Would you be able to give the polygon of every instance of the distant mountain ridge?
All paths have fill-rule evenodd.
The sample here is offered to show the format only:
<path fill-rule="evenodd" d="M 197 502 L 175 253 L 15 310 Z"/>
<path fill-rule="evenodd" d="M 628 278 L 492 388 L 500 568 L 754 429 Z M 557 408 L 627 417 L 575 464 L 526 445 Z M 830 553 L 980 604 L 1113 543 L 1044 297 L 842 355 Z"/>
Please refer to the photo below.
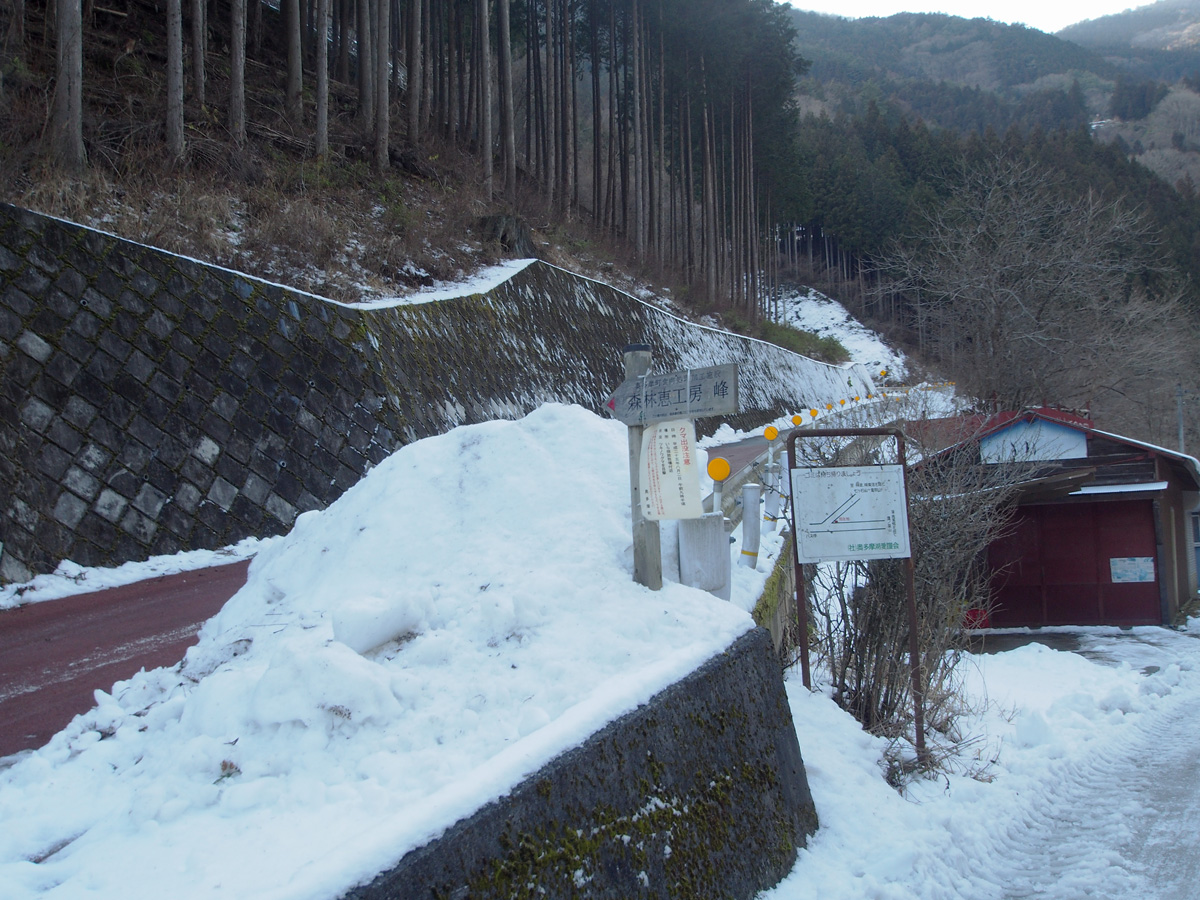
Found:
<path fill-rule="evenodd" d="M 1074 24 L 1058 32 L 1057 36 L 1083 46 L 1101 50 L 1121 48 L 1173 51 L 1188 50 L 1200 47 L 1200 0 L 1159 0 L 1156 3 Z"/>
<path fill-rule="evenodd" d="M 868 78 L 943 81 L 967 87 L 1012 94 L 1046 77 L 1072 71 L 1091 73 L 1101 78 L 1114 79 L 1119 71 L 1093 50 L 1022 25 L 1010 25 L 983 18 L 968 19 L 937 13 L 902 13 L 884 18 L 850 19 L 796 10 L 792 18 L 798 34 L 797 45 L 802 55 L 812 62 L 810 73 L 815 80 L 861 82 Z"/>
<path fill-rule="evenodd" d="M 1146 7 L 1073 25 L 1056 35 L 982 18 L 969 19 L 941 14 L 902 13 L 884 18 L 853 19 L 793 10 L 797 52 L 811 63 L 799 90 L 798 104 L 802 114 L 899 125 L 902 119 L 960 135 L 1015 134 L 1015 140 L 1061 132 L 1087 134 L 1102 144 L 1115 144 L 1126 157 L 1140 162 L 1173 187 L 1192 192 L 1200 185 L 1200 0 L 1162 0 Z"/>
<path fill-rule="evenodd" d="M 1052 130 L 1085 126 L 1090 120 L 1107 115 L 1113 87 L 1123 70 L 1100 53 L 1035 29 L 981 18 L 969 19 L 941 14 L 903 13 L 884 18 L 849 19 L 803 11 L 792 10 L 797 50 L 811 65 L 802 86 L 801 108 L 806 112 L 862 114 L 871 100 L 935 127 L 961 132 L 1006 131 L 1010 128 Z"/>

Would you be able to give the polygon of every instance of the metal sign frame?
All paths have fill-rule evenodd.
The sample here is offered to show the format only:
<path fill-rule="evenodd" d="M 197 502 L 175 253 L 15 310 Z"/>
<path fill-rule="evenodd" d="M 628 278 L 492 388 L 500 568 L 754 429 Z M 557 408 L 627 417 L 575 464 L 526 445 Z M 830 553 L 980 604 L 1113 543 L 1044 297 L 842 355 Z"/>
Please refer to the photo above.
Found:
<path fill-rule="evenodd" d="M 908 614 L 911 687 L 913 695 L 916 748 L 919 763 L 925 764 L 927 760 L 924 730 L 924 691 L 922 686 L 918 632 L 919 625 L 915 595 L 915 575 L 911 553 L 904 558 L 905 577 L 908 599 Z M 897 428 L 859 428 L 855 429 L 829 429 L 795 430 L 788 436 L 788 481 L 792 482 L 792 471 L 798 468 L 817 468 L 797 466 L 796 444 L 800 440 L 837 437 L 892 437 L 896 442 L 898 463 L 903 474 L 906 526 L 907 533 L 911 535 L 911 518 L 909 514 L 907 465 L 904 434 Z M 803 685 L 811 690 L 811 683 L 806 586 L 799 554 L 799 535 L 797 512 L 804 499 L 793 489 L 791 511 L 793 535 L 792 544 Z"/>

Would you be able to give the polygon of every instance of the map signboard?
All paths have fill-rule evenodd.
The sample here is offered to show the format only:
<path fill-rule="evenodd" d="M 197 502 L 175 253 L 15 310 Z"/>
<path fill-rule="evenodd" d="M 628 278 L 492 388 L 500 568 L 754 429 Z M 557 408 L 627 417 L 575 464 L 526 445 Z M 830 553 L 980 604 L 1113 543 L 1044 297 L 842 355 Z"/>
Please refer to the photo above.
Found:
<path fill-rule="evenodd" d="M 605 406 L 616 419 L 629 426 L 645 425 L 666 420 L 734 414 L 738 413 L 738 364 L 730 364 L 641 376 L 625 380 L 607 400 Z"/>
<path fill-rule="evenodd" d="M 791 471 L 798 560 L 802 563 L 848 560 L 862 560 L 910 557 L 910 549 L 903 467 L 898 465 L 876 465 L 821 468 L 796 468 Z"/>

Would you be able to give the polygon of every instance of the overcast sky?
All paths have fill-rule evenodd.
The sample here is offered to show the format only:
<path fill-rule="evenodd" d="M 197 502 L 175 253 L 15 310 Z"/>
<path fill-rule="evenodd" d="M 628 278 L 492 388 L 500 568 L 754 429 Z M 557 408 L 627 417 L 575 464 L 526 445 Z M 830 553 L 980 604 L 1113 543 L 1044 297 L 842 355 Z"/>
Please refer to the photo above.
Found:
<path fill-rule="evenodd" d="M 848 17 L 887 16 L 900 12 L 940 12 L 969 18 L 984 17 L 1007 23 L 1020 23 L 1052 33 L 1077 22 L 1102 16 L 1149 4 L 1135 0 L 790 0 L 793 6 L 802 9 L 835 14 Z"/>

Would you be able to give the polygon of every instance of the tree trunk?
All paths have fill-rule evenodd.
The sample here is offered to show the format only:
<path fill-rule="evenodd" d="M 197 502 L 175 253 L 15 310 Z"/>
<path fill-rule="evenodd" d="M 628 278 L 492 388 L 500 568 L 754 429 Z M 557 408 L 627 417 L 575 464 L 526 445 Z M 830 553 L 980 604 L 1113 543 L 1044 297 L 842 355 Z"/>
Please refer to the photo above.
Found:
<path fill-rule="evenodd" d="M 641 60 L 641 23 L 638 0 L 632 0 L 631 24 L 632 92 L 631 100 L 633 125 L 633 227 L 635 248 L 639 262 L 644 260 L 646 247 L 645 240 L 645 208 L 644 185 L 646 167 L 643 123 L 644 101 L 644 91 Z"/>
<path fill-rule="evenodd" d="M 491 70 L 490 32 L 489 15 L 489 0 L 478 0 L 478 34 L 480 69 L 479 83 L 480 87 L 480 148 L 485 200 L 491 200 L 493 193 L 493 176 Z"/>
<path fill-rule="evenodd" d="M 597 225 L 602 221 L 601 208 L 602 160 L 600 86 L 600 69 L 598 39 L 599 23 L 597 17 L 597 4 L 591 3 L 588 8 L 590 39 L 592 106 L 592 222 Z"/>
<path fill-rule="evenodd" d="M 546 13 L 545 26 L 546 32 L 545 83 L 545 112 L 544 131 L 545 153 L 545 181 L 544 186 L 547 193 L 547 202 L 553 210 L 558 199 L 556 188 L 558 183 L 557 174 L 557 127 L 556 114 L 558 107 L 558 94 L 556 80 L 557 40 L 554 23 L 554 0 L 546 0 Z"/>
<path fill-rule="evenodd" d="M 69 171 L 76 174 L 82 171 L 86 163 L 82 132 L 82 21 L 81 0 L 57 0 L 57 73 L 54 115 L 54 153 L 59 164 Z"/>
<path fill-rule="evenodd" d="M 516 202 L 516 163 L 512 57 L 510 31 L 510 0 L 498 0 L 500 106 L 500 114 L 505 172 L 504 176 L 506 196 L 510 203 Z"/>
<path fill-rule="evenodd" d="M 299 129 L 303 123 L 302 88 L 302 38 L 300 12 L 300 0 L 285 0 L 287 39 L 287 70 L 285 110 L 288 121 L 294 128 Z"/>
<path fill-rule="evenodd" d="M 414 145 L 419 145 L 421 136 L 422 62 L 423 49 L 422 44 L 422 0 L 410 0 L 409 43 L 407 57 L 408 70 L 407 75 L 408 131 L 409 141 Z"/>
<path fill-rule="evenodd" d="M 371 36 L 371 24 L 372 20 L 370 0 L 357 0 L 356 9 L 357 32 L 359 104 L 358 115 L 363 129 L 369 129 L 374 123 L 373 47 Z"/>
<path fill-rule="evenodd" d="M 353 0 L 338 0 L 338 21 L 339 19 L 337 54 L 337 74 L 338 80 L 344 83 L 349 82 L 350 70 L 350 29 L 353 19 Z"/>
<path fill-rule="evenodd" d="M 261 57 L 262 45 L 262 34 L 263 10 L 264 0 L 239 0 L 243 6 L 244 10 L 242 16 L 243 23 L 242 28 L 246 30 L 246 19 L 249 15 L 249 35 L 251 47 L 255 58 Z"/>
<path fill-rule="evenodd" d="M 198 106 L 203 107 L 206 103 L 206 79 L 205 62 L 207 38 L 206 4 L 205 0 L 192 0 L 191 9 L 192 33 L 193 92 Z"/>
<path fill-rule="evenodd" d="M 9 49 L 21 50 L 25 40 L 25 0 L 13 0 L 13 18 L 6 36 L 5 46 Z"/>
<path fill-rule="evenodd" d="M 407 41 L 407 33 L 405 19 L 401 0 L 390 0 L 391 6 L 390 18 L 391 24 L 391 35 L 389 43 L 391 64 L 390 69 L 390 78 L 392 86 L 390 96 L 397 97 L 404 89 L 405 57 L 405 49 Z"/>
<path fill-rule="evenodd" d="M 183 49 L 181 0 L 167 0 L 167 67 L 166 142 L 170 160 L 174 163 L 182 161 L 184 154 L 183 85 Z"/>
<path fill-rule="evenodd" d="M 389 95 L 390 80 L 388 71 L 390 59 L 390 16 L 391 0 L 378 0 L 378 19 L 376 27 L 375 127 L 375 167 L 378 172 L 385 172 L 389 166 L 390 93 Z"/>
<path fill-rule="evenodd" d="M 326 157 L 329 152 L 328 126 L 329 86 L 328 32 L 330 13 L 330 0 L 318 0 L 316 16 L 317 33 L 316 50 L 316 119 L 315 152 L 318 157 Z"/>
<path fill-rule="evenodd" d="M 564 201 L 571 216 L 578 205 L 578 150 L 577 141 L 576 52 L 573 27 L 573 13 L 571 0 L 564 0 L 564 62 L 563 66 L 564 96 L 563 124 L 564 164 L 563 193 Z"/>
<path fill-rule="evenodd" d="M 243 147 L 246 141 L 245 95 L 246 29 L 246 0 L 231 0 L 231 64 L 229 114 L 229 128 L 236 147 Z M 261 0 L 250 0 L 256 4 Z"/>

